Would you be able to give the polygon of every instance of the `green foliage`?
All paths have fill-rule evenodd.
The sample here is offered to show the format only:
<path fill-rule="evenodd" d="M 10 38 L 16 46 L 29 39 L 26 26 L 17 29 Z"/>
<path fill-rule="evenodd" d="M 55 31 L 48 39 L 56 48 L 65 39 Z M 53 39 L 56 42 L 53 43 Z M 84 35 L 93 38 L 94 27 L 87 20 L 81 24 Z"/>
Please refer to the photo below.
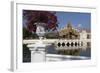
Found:
<path fill-rule="evenodd" d="M 55 39 L 59 38 L 59 36 L 57 32 L 48 32 L 50 33 L 46 33 L 45 36 L 47 39 Z"/>
<path fill-rule="evenodd" d="M 31 52 L 25 43 L 24 45 L 23 43 L 23 62 L 31 62 Z"/>
<path fill-rule="evenodd" d="M 28 38 L 32 36 L 32 33 L 28 31 L 24 26 L 23 28 L 23 39 L 24 39 Z"/>
<path fill-rule="evenodd" d="M 23 29 L 23 39 L 37 39 L 38 37 L 36 33 L 29 32 L 24 26 Z"/>

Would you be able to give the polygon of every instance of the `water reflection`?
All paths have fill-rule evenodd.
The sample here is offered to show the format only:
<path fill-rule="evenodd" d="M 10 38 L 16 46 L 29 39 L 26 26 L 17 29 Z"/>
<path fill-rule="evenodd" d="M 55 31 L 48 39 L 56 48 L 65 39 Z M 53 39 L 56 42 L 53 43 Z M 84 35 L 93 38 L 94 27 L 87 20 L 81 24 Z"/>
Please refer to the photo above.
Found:
<path fill-rule="evenodd" d="M 79 55 L 82 56 L 91 57 L 91 48 L 86 48 L 86 50 L 81 50 Z"/>
<path fill-rule="evenodd" d="M 91 48 L 87 48 L 83 49 L 82 48 L 74 49 L 72 50 L 71 48 L 67 50 L 56 50 L 54 46 L 52 45 L 48 47 L 47 46 L 46 53 L 49 54 L 58 54 L 67 55 L 80 56 L 91 57 Z"/>

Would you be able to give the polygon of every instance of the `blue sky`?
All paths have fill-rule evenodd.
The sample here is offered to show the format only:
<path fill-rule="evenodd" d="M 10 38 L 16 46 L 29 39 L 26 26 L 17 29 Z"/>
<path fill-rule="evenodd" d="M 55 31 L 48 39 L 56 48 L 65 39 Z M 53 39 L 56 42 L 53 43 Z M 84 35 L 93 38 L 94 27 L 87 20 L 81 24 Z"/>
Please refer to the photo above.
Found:
<path fill-rule="evenodd" d="M 58 19 L 59 25 L 58 23 L 59 27 L 60 28 L 61 28 L 65 26 L 68 22 L 71 22 L 73 26 L 77 28 L 78 27 L 89 29 L 91 28 L 91 14 L 90 13 L 86 13 L 72 12 L 56 12 L 56 15 Z"/>

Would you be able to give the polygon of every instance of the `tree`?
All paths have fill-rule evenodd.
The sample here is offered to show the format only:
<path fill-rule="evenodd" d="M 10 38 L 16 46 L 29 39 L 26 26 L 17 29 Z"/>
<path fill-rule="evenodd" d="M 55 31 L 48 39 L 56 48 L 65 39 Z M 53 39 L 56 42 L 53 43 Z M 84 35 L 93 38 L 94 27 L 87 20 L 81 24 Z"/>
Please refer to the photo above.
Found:
<path fill-rule="evenodd" d="M 23 20 L 24 20 L 28 21 L 26 23 L 27 29 L 31 32 L 36 32 L 36 25 L 34 25 L 35 22 L 39 22 L 46 23 L 46 25 L 45 29 L 49 31 L 50 30 L 56 30 L 56 27 L 58 27 L 57 16 L 56 17 L 55 12 L 45 11 L 39 11 L 27 10 L 23 10 Z"/>
<path fill-rule="evenodd" d="M 24 27 L 23 28 L 23 39 L 28 39 L 32 38 L 33 39 L 37 39 L 38 37 L 36 33 L 31 33 L 33 32 L 27 31 L 29 30 Z"/>
<path fill-rule="evenodd" d="M 27 46 L 27 44 L 23 44 L 23 62 L 31 62 L 31 52 Z"/>
<path fill-rule="evenodd" d="M 24 26 L 23 29 L 23 39 L 29 38 L 32 37 L 32 33 L 28 31 Z"/>

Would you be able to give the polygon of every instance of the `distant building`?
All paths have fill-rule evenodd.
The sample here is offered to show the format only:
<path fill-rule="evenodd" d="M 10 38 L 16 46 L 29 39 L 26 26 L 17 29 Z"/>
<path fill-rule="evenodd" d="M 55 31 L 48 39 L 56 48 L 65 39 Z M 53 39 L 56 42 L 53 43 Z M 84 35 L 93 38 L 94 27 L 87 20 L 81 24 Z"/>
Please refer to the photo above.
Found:
<path fill-rule="evenodd" d="M 59 31 L 59 36 L 60 38 L 71 39 L 79 39 L 80 35 L 78 31 L 72 27 L 71 23 L 68 23 L 65 27 L 60 30 Z"/>
<path fill-rule="evenodd" d="M 85 29 L 84 29 L 80 31 L 80 40 L 83 40 L 85 45 L 88 47 L 91 47 L 91 32 Z"/>
<path fill-rule="evenodd" d="M 70 48 L 72 46 L 73 47 L 73 45 L 76 45 L 77 48 L 79 48 L 77 47 L 77 44 L 83 46 L 86 49 L 86 48 L 91 48 L 91 33 L 89 29 L 82 29 L 80 28 L 78 29 L 78 28 L 74 28 L 74 27 L 72 27 L 71 23 L 68 23 L 66 26 L 58 31 L 59 32 L 59 37 L 60 37 L 60 39 L 64 40 L 63 39 L 66 40 L 65 44 L 67 44 L 67 46 L 70 45 Z M 60 44 L 62 44 L 61 42 Z M 58 49 L 59 47 L 57 47 Z M 58 44 L 59 45 L 59 43 Z M 78 42 L 77 41 L 78 41 Z M 75 46 L 74 46 L 75 47 Z M 61 47 L 62 48 L 62 47 Z M 65 47 L 66 48 L 66 47 Z M 67 48 L 68 48 L 68 47 Z"/>

